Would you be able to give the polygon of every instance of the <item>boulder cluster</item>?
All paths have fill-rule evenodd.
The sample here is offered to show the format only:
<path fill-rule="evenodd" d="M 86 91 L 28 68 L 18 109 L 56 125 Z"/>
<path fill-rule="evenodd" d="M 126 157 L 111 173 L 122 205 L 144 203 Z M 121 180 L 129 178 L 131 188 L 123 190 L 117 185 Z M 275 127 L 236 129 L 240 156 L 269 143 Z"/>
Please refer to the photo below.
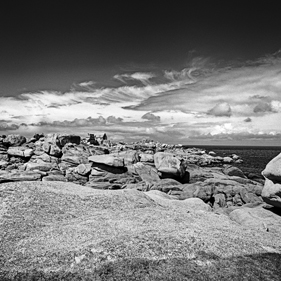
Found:
<path fill-rule="evenodd" d="M 133 189 L 144 191 L 157 190 L 169 194 L 172 198 L 182 200 L 195 197 L 201 199 L 215 209 L 239 206 L 250 203 L 263 202 L 261 196 L 263 185 L 246 177 L 240 169 L 231 165 L 231 163 L 239 163 L 243 161 L 235 154 L 225 157 L 216 156 L 214 152 L 205 153 L 207 151 L 197 148 L 186 148 L 181 145 L 173 145 L 163 144 L 150 140 L 144 140 L 128 144 L 123 142 L 115 143 L 107 139 L 106 135 L 97 139 L 94 134 L 90 134 L 88 138 L 82 138 L 78 135 L 64 134 L 37 134 L 28 140 L 24 136 L 16 135 L 0 136 L 0 183 L 19 181 L 56 181 L 71 182 L 97 189 Z M 266 185 L 274 182 L 281 179 L 280 175 L 274 179 L 266 174 L 267 180 Z"/>

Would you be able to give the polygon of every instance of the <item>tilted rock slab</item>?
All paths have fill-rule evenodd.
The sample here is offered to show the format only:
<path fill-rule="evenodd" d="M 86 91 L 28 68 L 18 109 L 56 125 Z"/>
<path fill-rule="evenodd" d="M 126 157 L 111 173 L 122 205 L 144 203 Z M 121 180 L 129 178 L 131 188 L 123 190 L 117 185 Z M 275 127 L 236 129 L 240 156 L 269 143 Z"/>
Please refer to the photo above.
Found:
<path fill-rule="evenodd" d="M 123 167 L 125 166 L 124 162 L 124 158 L 122 156 L 120 157 L 114 154 L 105 154 L 103 155 L 95 155 L 88 157 L 88 160 L 95 163 L 105 164 L 106 165 L 116 167 Z"/>

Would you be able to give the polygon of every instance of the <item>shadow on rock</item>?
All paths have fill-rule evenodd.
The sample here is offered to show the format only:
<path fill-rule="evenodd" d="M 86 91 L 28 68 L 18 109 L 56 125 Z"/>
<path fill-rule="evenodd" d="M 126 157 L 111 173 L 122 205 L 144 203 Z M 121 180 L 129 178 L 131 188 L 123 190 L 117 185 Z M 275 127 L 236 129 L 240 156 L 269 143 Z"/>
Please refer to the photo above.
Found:
<path fill-rule="evenodd" d="M 213 253 L 199 252 L 193 257 L 189 258 L 181 258 L 147 259 L 143 258 L 123 259 L 116 261 L 107 261 L 97 266 L 91 259 L 83 262 L 66 271 L 62 271 L 50 272 L 34 270 L 29 272 L 0 272 L 1 281 L 16 280 L 111 280 L 205 280 L 280 280 L 281 258 L 281 254 L 277 253 L 265 253 L 241 256 L 235 256 L 228 258 L 221 258 Z"/>

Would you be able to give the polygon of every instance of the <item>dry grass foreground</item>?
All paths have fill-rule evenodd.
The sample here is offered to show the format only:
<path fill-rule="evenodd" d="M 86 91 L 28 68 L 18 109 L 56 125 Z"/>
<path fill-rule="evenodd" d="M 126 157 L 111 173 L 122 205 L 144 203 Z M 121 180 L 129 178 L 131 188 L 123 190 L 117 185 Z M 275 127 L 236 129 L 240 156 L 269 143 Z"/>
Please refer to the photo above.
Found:
<path fill-rule="evenodd" d="M 154 200 L 145 193 L 134 190 L 97 190 L 70 183 L 56 182 L 19 182 L 0 184 L 0 280 L 166 280 L 281 280 L 281 235 L 279 231 L 268 232 L 244 227 L 230 220 L 227 216 L 201 210 L 195 211 L 187 204 L 165 204 L 169 199 Z"/>

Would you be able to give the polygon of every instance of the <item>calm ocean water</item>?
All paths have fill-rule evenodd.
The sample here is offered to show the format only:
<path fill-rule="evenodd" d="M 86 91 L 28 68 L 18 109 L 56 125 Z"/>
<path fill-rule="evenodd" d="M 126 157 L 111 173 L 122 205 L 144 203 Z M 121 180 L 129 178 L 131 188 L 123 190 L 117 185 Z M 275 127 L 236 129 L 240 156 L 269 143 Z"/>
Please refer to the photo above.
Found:
<path fill-rule="evenodd" d="M 236 154 L 241 157 L 244 163 L 238 164 L 232 164 L 235 166 L 239 167 L 243 172 L 247 173 L 251 173 L 260 174 L 261 172 L 269 161 L 280 153 L 281 153 L 281 146 L 277 147 L 253 146 L 203 146 L 205 145 L 199 146 L 191 146 L 189 145 L 185 147 L 198 147 L 204 149 L 208 152 L 213 150 L 217 156 L 228 156 L 232 154 Z"/>

